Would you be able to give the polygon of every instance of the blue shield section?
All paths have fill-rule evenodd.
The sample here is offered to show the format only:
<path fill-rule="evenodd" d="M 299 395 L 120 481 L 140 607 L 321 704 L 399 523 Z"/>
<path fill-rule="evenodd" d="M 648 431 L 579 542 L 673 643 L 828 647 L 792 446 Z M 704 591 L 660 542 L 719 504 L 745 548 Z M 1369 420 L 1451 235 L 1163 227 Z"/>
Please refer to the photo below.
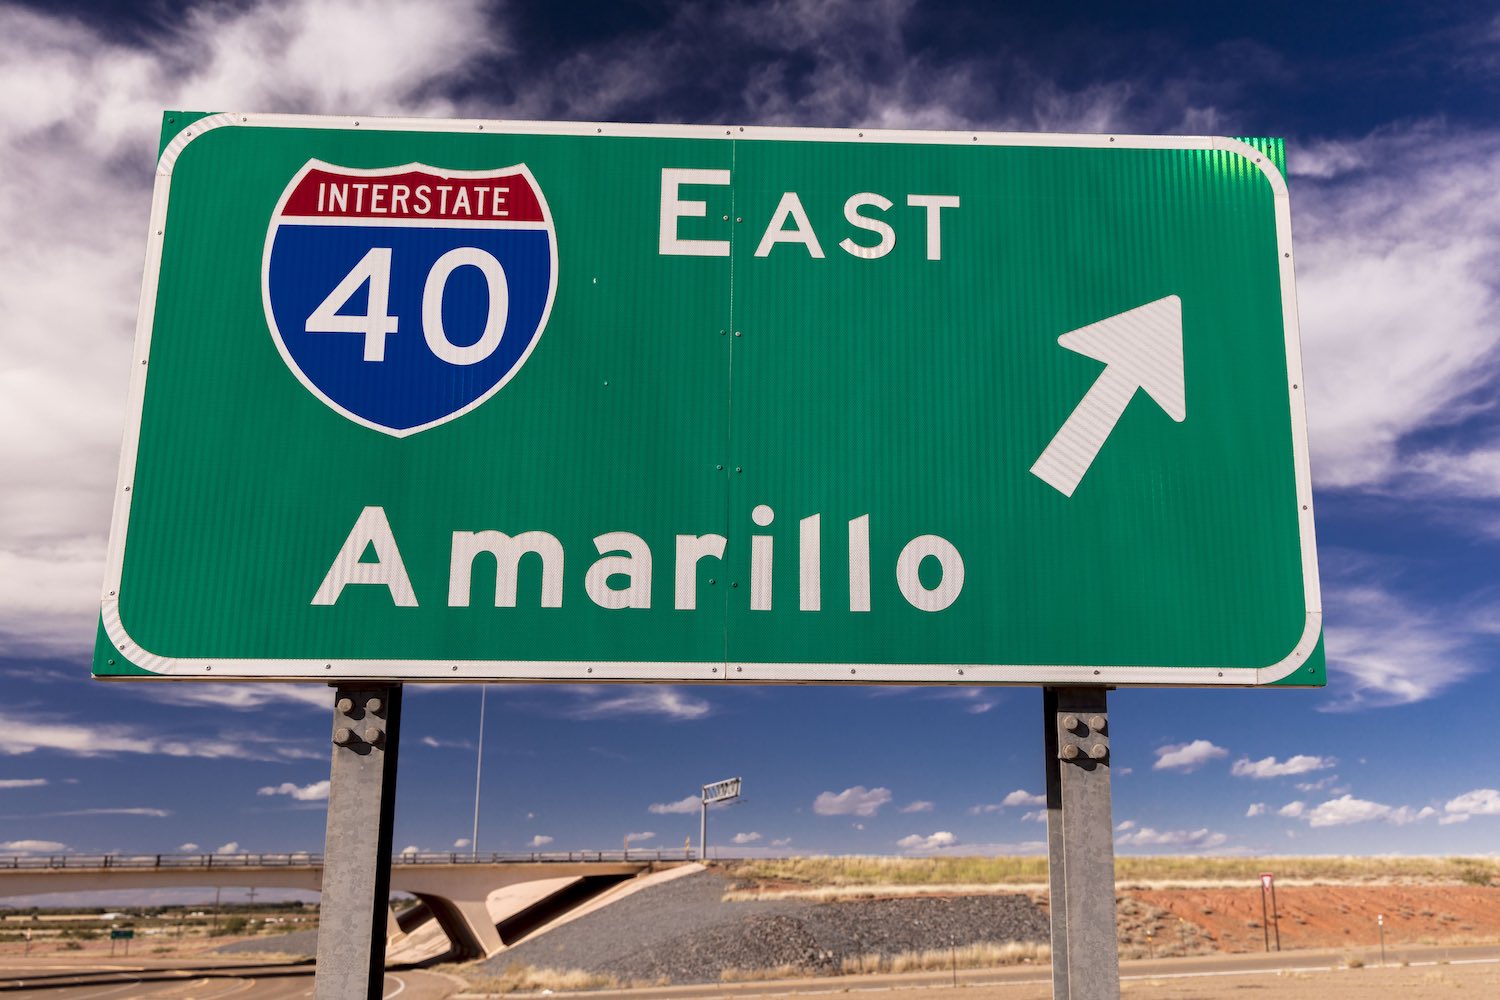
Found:
<path fill-rule="evenodd" d="M 554 279 L 550 230 L 514 228 L 332 225 L 298 221 L 277 224 L 266 261 L 266 306 L 287 358 L 306 385 L 347 416 L 395 435 L 405 435 L 454 417 L 490 395 L 518 369 L 541 334 Z M 423 333 L 423 302 L 429 274 L 443 254 L 462 247 L 474 247 L 494 257 L 505 271 L 509 311 L 498 347 L 475 364 L 453 364 L 435 355 Z M 384 339 L 384 360 L 365 361 L 365 337 L 358 333 L 307 332 L 308 318 L 367 253 L 378 246 L 391 250 L 388 314 L 396 318 L 396 331 Z M 490 285 L 477 267 L 459 266 L 439 291 L 445 339 L 460 348 L 480 340 L 490 311 Z M 339 315 L 365 316 L 370 292 L 368 280 L 337 310 Z"/>

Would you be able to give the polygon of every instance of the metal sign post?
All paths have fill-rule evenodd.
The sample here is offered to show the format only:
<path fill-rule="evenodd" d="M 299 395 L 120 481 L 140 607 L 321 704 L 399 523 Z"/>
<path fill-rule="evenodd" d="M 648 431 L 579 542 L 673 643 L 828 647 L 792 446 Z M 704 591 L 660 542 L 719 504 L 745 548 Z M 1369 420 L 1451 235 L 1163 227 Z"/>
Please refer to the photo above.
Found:
<path fill-rule="evenodd" d="M 399 729 L 401 686 L 351 683 L 337 685 L 333 730 L 333 746 L 315 983 L 317 1000 L 379 1000 L 382 994 Z"/>
<path fill-rule="evenodd" d="M 1120 993 L 1117 946 L 1109 743 L 1106 690 L 1102 687 L 1066 688 L 1043 688 L 1048 828 L 1053 993 L 1055 1000 L 1118 1000 Z"/>
<path fill-rule="evenodd" d="M 1280 951 L 1281 947 L 1279 931 L 1279 913 L 1277 908 L 1274 878 L 1274 873 L 1264 872 L 1260 874 L 1261 884 L 1261 898 L 1263 914 L 1263 935 L 1265 939 L 1265 949 L 1268 953 L 1271 949 L 1271 933 L 1274 926 L 1275 940 L 1275 950 Z M 1270 906 L 1267 912 L 1266 892 L 1270 892 Z"/>

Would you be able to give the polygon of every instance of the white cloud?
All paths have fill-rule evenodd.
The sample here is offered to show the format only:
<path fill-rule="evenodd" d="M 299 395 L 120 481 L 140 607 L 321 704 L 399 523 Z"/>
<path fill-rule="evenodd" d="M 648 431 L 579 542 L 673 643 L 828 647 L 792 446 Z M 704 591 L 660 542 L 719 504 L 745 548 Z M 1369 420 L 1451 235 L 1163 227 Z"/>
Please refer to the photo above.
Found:
<path fill-rule="evenodd" d="M 789 846 L 792 842 L 792 838 L 788 837 L 786 838 L 781 838 L 770 841 L 769 846 L 775 848 L 781 848 Z"/>
<path fill-rule="evenodd" d="M 1459 822 L 1473 816 L 1500 816 L 1500 790 L 1489 788 L 1479 788 L 1462 794 L 1448 801 L 1444 806 L 1445 822 Z"/>
<path fill-rule="evenodd" d="M 1277 811 L 1277 815 L 1286 818 L 1300 818 L 1306 813 L 1306 807 L 1304 801 L 1296 800 L 1288 803 L 1281 807 Z"/>
<path fill-rule="evenodd" d="M 1190 773 L 1211 760 L 1228 756 L 1228 751 L 1207 740 L 1199 739 L 1187 743 L 1169 745 L 1157 748 L 1154 752 L 1157 757 L 1152 770 L 1176 770 Z"/>
<path fill-rule="evenodd" d="M 969 815 L 986 815 L 995 814 L 1001 812 L 1006 807 L 1001 803 L 981 803 L 969 807 L 967 811 Z"/>
<path fill-rule="evenodd" d="M 193 683 L 183 684 L 138 685 L 137 689 L 144 695 L 155 701 L 171 704 L 194 706 L 209 706 L 241 711 L 255 710 L 272 704 L 294 704 L 331 712 L 333 705 L 332 693 L 326 685 L 313 685 L 289 683 L 260 683 L 226 684 Z"/>
<path fill-rule="evenodd" d="M 252 741 L 196 737 L 164 737 L 147 728 L 115 724 L 78 724 L 61 721 L 41 721 L 0 714 L 0 755 L 18 755 L 44 750 L 85 757 L 131 754 L 161 755 L 175 757 L 281 759 L 302 755 L 296 748 L 276 741 Z"/>
<path fill-rule="evenodd" d="M 897 845 L 907 851 L 920 852 L 938 850 L 954 846 L 958 843 L 958 838 L 950 831 L 938 831 L 928 836 L 912 834 L 897 841 Z"/>
<path fill-rule="evenodd" d="M 1332 712 L 1411 703 L 1429 699 L 1477 672 L 1480 667 L 1466 650 L 1467 637 L 1459 624 L 1436 613 L 1424 612 L 1377 583 L 1342 585 L 1334 581 L 1323 590 L 1330 625 L 1325 630 L 1330 672 L 1339 675 L 1339 683 L 1329 687 L 1338 694 L 1324 707 Z"/>
<path fill-rule="evenodd" d="M 701 808 L 701 796 L 689 795 L 682 799 L 667 803 L 654 803 L 648 806 L 648 812 L 655 814 L 689 814 L 699 812 Z"/>
<path fill-rule="evenodd" d="M 732 838 L 732 843 L 739 845 L 751 844 L 762 839 L 762 835 L 757 832 L 743 832 L 735 834 Z"/>
<path fill-rule="evenodd" d="M 1299 754 L 1290 757 L 1284 761 L 1279 761 L 1273 755 L 1254 761 L 1243 757 L 1233 763 L 1231 771 L 1234 776 L 1262 779 L 1296 775 L 1330 768 L 1337 765 L 1336 759 L 1317 756 Z"/>
<path fill-rule="evenodd" d="M 221 845 L 212 852 L 214 854 L 235 854 L 241 852 L 240 844 L 236 841 L 231 841 Z"/>
<path fill-rule="evenodd" d="M 529 846 L 536 848 L 544 847 L 554 842 L 554 837 L 539 834 L 532 837 L 529 842 Z"/>
<path fill-rule="evenodd" d="M 1030 793 L 1024 790 L 1018 789 L 1007 794 L 1001 801 L 1001 806 L 1046 806 L 1046 798 L 1044 794 Z"/>
<path fill-rule="evenodd" d="M 44 853 L 59 853 L 68 851 L 68 846 L 60 842 L 46 840 L 24 839 L 4 842 L 0 842 L 0 851 L 4 851 L 17 854 Z"/>
<path fill-rule="evenodd" d="M 421 848 L 417 845 L 408 845 L 395 853 L 399 856 L 415 855 L 423 853 Z"/>
<path fill-rule="evenodd" d="M 0 790 L 39 787 L 44 786 L 48 784 L 48 779 L 42 778 L 35 778 L 31 779 L 0 779 Z"/>
<path fill-rule="evenodd" d="M 861 785 L 856 785 L 838 793 L 826 791 L 819 794 L 813 804 L 814 812 L 819 815 L 852 815 L 864 817 L 874 816 L 880 808 L 891 800 L 892 794 L 889 789 L 882 787 L 868 789 Z"/>
<path fill-rule="evenodd" d="M 932 812 L 936 806 L 933 802 L 925 800 L 916 800 L 901 808 L 899 811 L 904 814 Z"/>
<path fill-rule="evenodd" d="M 1021 819 L 1024 822 L 1031 822 L 1046 823 L 1048 820 L 1048 813 L 1044 810 L 1034 810 L 1022 814 Z"/>
<path fill-rule="evenodd" d="M 30 194 L 0 199 L 0 229 L 9 234 L 0 252 L 0 274 L 6 275 L 6 322 L 0 334 L 0 428 L 0 466 L 6 469 L 6 488 L 0 492 L 0 633 L 9 649 L 81 653 L 92 645 L 119 444 L 160 109 L 170 107 L 291 111 L 452 112 L 452 103 L 429 96 L 436 84 L 462 77 L 473 60 L 505 45 L 481 0 L 447 0 L 440 12 L 398 0 L 279 0 L 265 3 L 199 5 L 177 22 L 123 41 L 107 37 L 82 18 L 0 6 L 0 147 L 8 190 Z M 67 192 L 51 180 L 68 175 Z"/>
<path fill-rule="evenodd" d="M 625 839 L 626 843 L 636 843 L 654 838 L 657 835 L 649 830 L 644 832 L 632 832 L 626 834 Z"/>
<path fill-rule="evenodd" d="M 1415 811 L 1408 806 L 1395 807 L 1367 800 L 1359 800 L 1347 794 L 1318 805 L 1305 814 L 1309 824 L 1314 827 L 1326 827 L 1348 825 L 1373 821 L 1380 821 L 1403 825 L 1436 816 L 1436 810 L 1428 806 Z"/>
<path fill-rule="evenodd" d="M 42 815 L 64 817 L 111 815 L 134 816 L 157 818 L 164 818 L 172 815 L 171 811 L 154 807 L 98 807 L 85 809 L 48 813 Z"/>
<path fill-rule="evenodd" d="M 330 781 L 324 780 L 303 786 L 299 786 L 291 782 L 285 782 L 275 786 L 266 786 L 258 789 L 257 796 L 270 796 L 285 795 L 299 802 L 326 801 L 329 795 Z"/>
<path fill-rule="evenodd" d="M 456 839 L 453 844 L 453 848 L 458 849 L 470 848 L 473 842 L 468 838 L 461 837 Z"/>
<path fill-rule="evenodd" d="M 1267 807 L 1264 802 L 1250 804 L 1245 814 L 1246 818 L 1251 818 L 1260 816 L 1265 814 Z"/>
<path fill-rule="evenodd" d="M 1116 842 L 1119 846 L 1136 847 L 1169 847 L 1175 849 L 1195 851 L 1210 851 L 1223 845 L 1229 840 L 1226 834 L 1205 829 L 1161 831 L 1143 825 L 1117 837 Z"/>
<path fill-rule="evenodd" d="M 568 690 L 579 700 L 565 712 L 571 717 L 579 719 L 598 719 L 646 715 L 663 717 L 674 721 L 699 719 L 711 713 L 711 705 L 707 701 L 672 687 L 647 686 L 635 689 L 620 689 L 576 688 Z"/>
<path fill-rule="evenodd" d="M 1494 484 L 1483 457 L 1462 451 L 1402 457 L 1402 439 L 1412 431 L 1450 421 L 1464 414 L 1470 393 L 1495 375 L 1500 334 L 1494 261 L 1500 250 L 1500 194 L 1492 180 L 1500 170 L 1500 133 L 1463 132 L 1430 122 L 1387 127 L 1359 141 L 1305 146 L 1292 161 L 1298 216 L 1298 291 L 1306 368 L 1313 465 L 1323 487 L 1386 487 L 1441 497 L 1458 490 L 1485 492 Z"/>
<path fill-rule="evenodd" d="M 184 853 L 193 853 L 199 851 L 199 845 L 194 842 L 187 842 L 178 846 L 177 851 Z"/>

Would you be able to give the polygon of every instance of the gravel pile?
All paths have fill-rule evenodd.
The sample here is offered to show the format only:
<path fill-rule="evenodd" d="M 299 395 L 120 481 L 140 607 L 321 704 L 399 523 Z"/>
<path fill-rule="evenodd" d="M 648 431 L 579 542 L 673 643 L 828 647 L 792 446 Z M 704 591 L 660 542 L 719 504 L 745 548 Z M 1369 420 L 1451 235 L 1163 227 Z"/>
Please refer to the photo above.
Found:
<path fill-rule="evenodd" d="M 839 971 L 845 958 L 959 947 L 982 942 L 1047 941 L 1047 916 L 1028 897 L 1009 895 L 812 902 L 804 900 L 723 902 L 729 883 L 717 873 L 704 872 L 648 888 L 497 955 L 485 964 L 497 973 L 514 963 L 544 968 L 585 970 L 629 982 L 703 983 L 719 981 L 725 969 L 762 970 L 791 964 L 811 974 Z"/>

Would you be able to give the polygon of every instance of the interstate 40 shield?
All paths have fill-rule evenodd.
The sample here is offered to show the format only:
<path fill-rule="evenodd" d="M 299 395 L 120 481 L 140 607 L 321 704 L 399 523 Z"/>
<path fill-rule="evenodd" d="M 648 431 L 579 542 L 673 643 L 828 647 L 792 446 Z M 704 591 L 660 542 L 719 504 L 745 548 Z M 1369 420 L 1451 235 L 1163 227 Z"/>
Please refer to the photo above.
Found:
<path fill-rule="evenodd" d="M 263 264 L 263 288 L 267 325 L 284 360 L 302 383 L 334 410 L 363 425 L 401 438 L 460 416 L 492 395 L 524 365 L 546 323 L 556 289 L 557 249 L 547 203 L 524 164 L 490 171 L 444 171 L 417 163 L 382 169 L 353 169 L 311 160 L 290 180 L 270 221 Z"/>

